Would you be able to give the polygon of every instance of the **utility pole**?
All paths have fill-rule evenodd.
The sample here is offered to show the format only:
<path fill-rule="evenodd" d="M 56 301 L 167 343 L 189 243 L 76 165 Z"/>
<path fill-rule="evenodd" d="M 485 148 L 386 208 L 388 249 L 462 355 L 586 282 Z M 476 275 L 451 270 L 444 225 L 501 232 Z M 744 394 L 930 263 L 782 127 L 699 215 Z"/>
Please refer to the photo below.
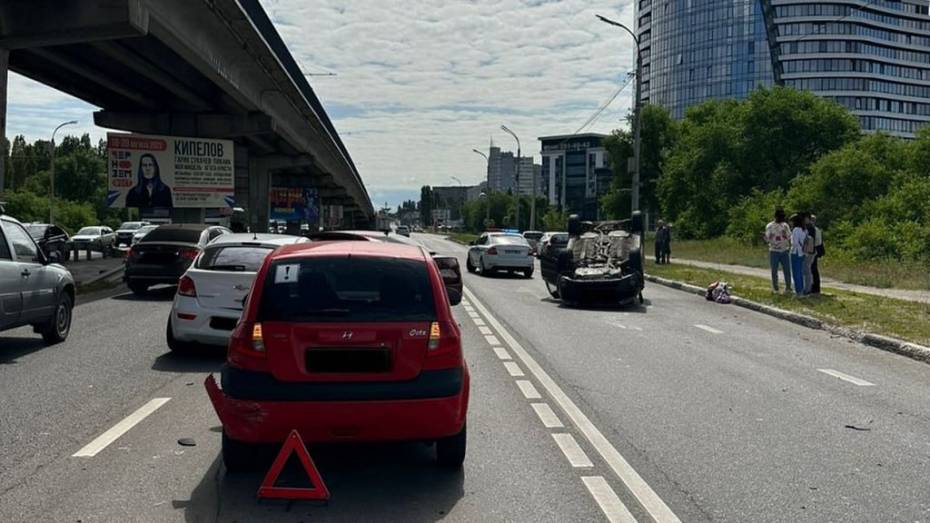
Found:
<path fill-rule="evenodd" d="M 55 128 L 52 134 L 50 145 L 50 160 L 51 158 L 49 181 L 49 224 L 54 224 L 54 195 L 55 191 L 54 187 L 55 173 L 55 136 L 59 129 L 65 126 L 77 124 L 77 121 L 72 120 L 62 123 Z"/>
<path fill-rule="evenodd" d="M 633 31 L 626 26 L 620 23 L 609 19 L 600 15 L 596 15 L 601 21 L 610 25 L 618 27 L 626 31 L 634 40 L 636 47 L 636 75 L 633 128 L 634 138 L 633 170 L 632 174 L 631 203 L 632 211 L 639 210 L 640 182 L 640 178 L 641 128 L 641 70 L 642 64 L 640 44 L 639 40 Z"/>
<path fill-rule="evenodd" d="M 519 138 L 516 134 L 504 125 L 500 128 L 515 138 L 518 147 L 515 173 L 516 197 L 516 209 L 515 214 L 516 228 L 519 232 L 520 226 L 520 197 L 521 195 L 519 179 L 521 163 L 521 147 Z M 531 221 L 533 218 L 535 204 L 531 208 Z"/>

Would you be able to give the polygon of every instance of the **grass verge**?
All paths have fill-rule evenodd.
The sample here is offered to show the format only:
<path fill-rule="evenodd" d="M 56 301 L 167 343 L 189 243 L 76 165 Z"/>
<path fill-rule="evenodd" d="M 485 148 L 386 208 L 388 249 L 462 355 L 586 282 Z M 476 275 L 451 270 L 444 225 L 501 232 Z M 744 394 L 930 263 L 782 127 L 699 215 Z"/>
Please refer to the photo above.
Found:
<path fill-rule="evenodd" d="M 479 236 L 479 234 L 455 232 L 457 233 L 452 233 L 447 236 L 447 239 L 466 245 L 469 245 L 472 241 L 476 240 Z"/>
<path fill-rule="evenodd" d="M 893 288 L 923 290 L 930 289 L 930 268 L 927 264 L 914 261 L 884 260 L 861 260 L 847 253 L 833 249 L 826 242 L 827 256 L 819 260 L 818 264 L 822 275 L 842 282 L 882 288 Z M 672 256 L 679 258 L 768 269 L 768 255 L 765 247 L 748 245 L 728 238 L 720 238 L 711 240 L 694 240 L 672 241 Z M 646 252 L 651 255 L 654 246 L 649 242 Z"/>
<path fill-rule="evenodd" d="M 673 260 L 672 265 L 657 265 L 647 260 L 647 272 L 652 275 L 705 287 L 714 281 L 725 280 L 730 284 L 735 295 L 757 302 L 814 317 L 823 321 L 853 329 L 891 336 L 924 345 L 930 345 L 930 305 L 831 289 L 825 294 L 800 299 L 793 295 L 773 294 L 769 280 L 722 271 L 675 265 Z"/>

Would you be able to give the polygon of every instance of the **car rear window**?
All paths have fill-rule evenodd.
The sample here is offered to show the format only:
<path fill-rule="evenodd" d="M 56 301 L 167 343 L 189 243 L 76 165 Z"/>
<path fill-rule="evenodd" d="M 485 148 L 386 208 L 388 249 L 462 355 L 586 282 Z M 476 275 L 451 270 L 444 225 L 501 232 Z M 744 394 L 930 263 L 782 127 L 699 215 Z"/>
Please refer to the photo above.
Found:
<path fill-rule="evenodd" d="M 147 234 L 139 241 L 146 243 L 167 241 L 174 242 L 198 243 L 202 234 L 203 230 L 189 229 L 168 228 L 158 227 Z"/>
<path fill-rule="evenodd" d="M 120 225 L 119 229 L 124 230 L 134 230 L 139 228 L 143 226 L 141 222 L 125 222 Z"/>
<path fill-rule="evenodd" d="M 242 271 L 257 272 L 264 260 L 274 249 L 266 246 L 219 246 L 207 248 L 204 252 L 198 265 L 198 269 L 225 271 Z"/>
<path fill-rule="evenodd" d="M 491 243 L 499 244 L 516 245 L 527 245 L 527 241 L 523 237 L 519 236 L 511 235 L 500 235 L 496 236 L 491 236 Z"/>
<path fill-rule="evenodd" d="M 423 261 L 366 257 L 322 257 L 294 261 L 284 260 L 273 263 L 266 276 L 259 314 L 260 321 L 325 322 L 392 322 L 433 321 L 436 316 L 431 286 L 426 265 Z"/>

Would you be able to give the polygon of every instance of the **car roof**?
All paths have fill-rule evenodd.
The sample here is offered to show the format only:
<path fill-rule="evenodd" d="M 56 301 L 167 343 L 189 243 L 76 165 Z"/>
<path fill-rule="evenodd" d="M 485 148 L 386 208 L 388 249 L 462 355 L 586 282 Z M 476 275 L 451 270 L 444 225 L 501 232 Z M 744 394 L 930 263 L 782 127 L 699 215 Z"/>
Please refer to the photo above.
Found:
<path fill-rule="evenodd" d="M 300 236 L 263 233 L 232 233 L 219 236 L 209 243 L 209 246 L 245 244 L 276 247 L 295 243 L 306 239 Z"/>
<path fill-rule="evenodd" d="M 164 224 L 159 227 L 160 228 L 171 230 L 186 230 L 203 231 L 210 227 L 214 227 L 216 225 L 206 224 Z M 133 222 L 136 223 L 141 223 L 139 222 Z"/>
<path fill-rule="evenodd" d="M 405 244 L 376 241 L 322 241 L 318 242 L 285 245 L 271 255 L 274 260 L 314 257 L 353 255 L 373 257 L 408 259 L 411 260 L 426 260 L 427 256 L 422 248 Z"/>

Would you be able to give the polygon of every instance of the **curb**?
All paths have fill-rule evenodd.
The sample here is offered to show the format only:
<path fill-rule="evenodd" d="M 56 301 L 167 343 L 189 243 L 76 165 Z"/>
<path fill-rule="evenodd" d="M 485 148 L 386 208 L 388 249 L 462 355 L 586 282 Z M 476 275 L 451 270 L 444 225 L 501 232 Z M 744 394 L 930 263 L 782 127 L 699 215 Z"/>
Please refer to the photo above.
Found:
<path fill-rule="evenodd" d="M 106 279 L 114 275 L 119 272 L 124 270 L 124 265 L 120 265 L 116 267 L 103 273 L 97 275 L 90 279 L 85 281 L 79 282 L 80 285 L 83 286 L 89 285 Z"/>
<path fill-rule="evenodd" d="M 841 336 L 874 348 L 897 354 L 926 363 L 930 363 L 930 347 L 924 346 L 896 338 L 868 332 L 854 330 L 837 325 L 824 322 L 816 318 L 806 315 L 792 312 L 731 295 L 732 299 L 732 304 L 797 324 L 816 330 L 823 330 L 835 335 Z M 706 289 L 679 281 L 649 275 L 645 275 L 646 280 L 657 284 L 695 294 L 703 297 Z"/>

